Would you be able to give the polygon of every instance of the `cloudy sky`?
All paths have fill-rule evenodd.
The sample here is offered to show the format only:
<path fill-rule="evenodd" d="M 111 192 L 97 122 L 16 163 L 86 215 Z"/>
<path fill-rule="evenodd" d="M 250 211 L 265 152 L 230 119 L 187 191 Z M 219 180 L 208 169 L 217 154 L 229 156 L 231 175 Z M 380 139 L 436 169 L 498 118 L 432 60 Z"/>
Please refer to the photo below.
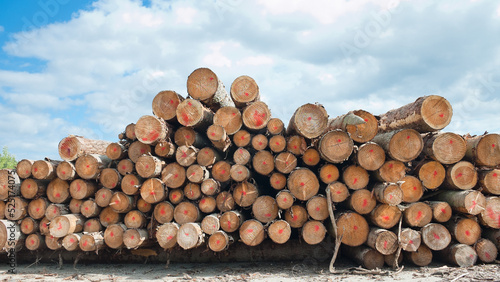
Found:
<path fill-rule="evenodd" d="M 160 90 L 174 90 L 186 97 L 186 79 L 198 67 L 210 67 L 228 88 L 239 75 L 250 75 L 258 83 L 262 99 L 270 106 L 273 116 L 281 118 L 287 123 L 295 109 L 303 104 L 317 102 L 323 104 L 332 118 L 352 110 L 362 109 L 378 114 L 411 102 L 420 96 L 434 94 L 441 95 L 450 101 L 454 109 L 454 117 L 446 130 L 458 133 L 500 132 L 500 1 L 455 1 L 318 0 L 314 1 L 275 0 L 248 1 L 236 0 L 184 1 L 99 0 L 95 1 L 39 0 L 26 9 L 24 1 L 0 1 L 0 147 L 7 146 L 17 159 L 58 158 L 57 143 L 70 133 L 114 142 L 126 125 L 151 112 L 151 100 Z"/>

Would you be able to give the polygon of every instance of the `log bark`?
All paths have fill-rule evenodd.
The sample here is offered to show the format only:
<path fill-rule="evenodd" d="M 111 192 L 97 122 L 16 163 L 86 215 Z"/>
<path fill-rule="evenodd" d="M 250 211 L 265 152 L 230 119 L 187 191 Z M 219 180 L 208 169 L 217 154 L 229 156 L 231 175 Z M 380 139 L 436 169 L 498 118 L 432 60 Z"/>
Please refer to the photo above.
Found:
<path fill-rule="evenodd" d="M 198 68 L 189 75 L 187 82 L 187 89 L 189 96 L 204 103 L 214 111 L 216 111 L 220 108 L 230 106 L 235 106 L 235 105 L 225 88 L 222 82 L 213 71 L 207 68 Z"/>
<path fill-rule="evenodd" d="M 378 120 L 370 113 L 366 111 L 362 110 L 355 110 L 357 111 L 352 111 L 344 115 L 329 120 L 327 130 L 340 129 L 348 133 L 354 141 L 360 143 L 364 143 L 368 142 L 373 139 L 376 135 L 378 131 Z"/>
<path fill-rule="evenodd" d="M 243 108 L 249 104 L 256 101 L 260 100 L 259 88 L 257 84 L 254 79 L 245 75 L 243 75 L 236 78 L 233 82 L 231 86 L 230 93 L 231 97 L 235 104 L 239 108 Z"/>
<path fill-rule="evenodd" d="M 79 176 L 84 179 L 98 179 L 99 176 L 102 170 L 109 167 L 111 160 L 104 155 L 83 155 L 77 159 L 75 165 L 76 171 Z"/>
<path fill-rule="evenodd" d="M 215 113 L 213 119 L 213 124 L 218 125 L 223 127 L 228 135 L 233 135 L 240 130 L 243 124 L 241 113 L 236 107 L 229 106 L 218 109 Z"/>
<path fill-rule="evenodd" d="M 99 140 L 93 140 L 89 139 L 79 136 L 70 135 L 70 136 L 63 138 L 60 142 L 58 146 L 58 151 L 61 158 L 66 161 L 73 161 L 80 157 L 84 155 L 89 154 L 105 155 L 107 146 L 112 142 L 105 141 Z"/>
<path fill-rule="evenodd" d="M 471 137 L 470 135 L 464 136 L 465 140 L 467 144 L 467 148 L 465 156 L 465 159 L 473 163 L 478 166 L 490 167 L 494 167 L 500 164 L 500 134 L 485 134 L 483 135 Z"/>
<path fill-rule="evenodd" d="M 313 139 L 318 137 L 325 132 L 328 125 L 328 115 L 326 111 L 322 105 L 318 104 L 304 104 L 298 108 L 292 116 L 289 122 L 287 129 L 287 134 L 290 135 L 297 134 L 305 138 L 309 139 Z"/>
<path fill-rule="evenodd" d="M 477 260 L 477 254 L 474 249 L 470 246 L 463 244 L 452 244 L 443 250 L 439 252 L 437 257 L 446 262 L 455 265 L 462 267 L 469 267 L 475 264 Z"/>
<path fill-rule="evenodd" d="M 349 246 L 342 246 L 341 253 L 367 269 L 381 269 L 384 265 L 384 256 L 377 251 L 369 247 L 365 246 L 357 246 L 353 247 Z"/>
<path fill-rule="evenodd" d="M 396 109 L 391 110 L 384 114 L 379 116 L 379 131 L 384 132 L 404 128 L 411 128 L 423 133 L 436 131 L 444 128 L 450 123 L 453 112 L 450 103 L 445 98 L 435 95 L 419 97 L 416 101 Z"/>
<path fill-rule="evenodd" d="M 451 235 L 446 227 L 440 224 L 436 223 L 429 223 L 421 229 L 422 242 L 433 251 L 437 251 L 442 250 L 450 244 L 451 240 Z"/>
<path fill-rule="evenodd" d="M 183 97 L 174 91 L 169 90 L 165 91 L 161 91 L 153 98 L 152 105 L 152 110 L 154 115 L 160 118 L 169 122 L 176 122 L 176 110 L 178 106 L 184 99 Z"/>
<path fill-rule="evenodd" d="M 299 168 L 291 172 L 287 180 L 287 186 L 292 194 L 298 199 L 302 201 L 307 201 L 313 196 L 317 194 L 319 190 L 319 182 L 316 175 L 310 170 L 306 168 Z"/>
<path fill-rule="evenodd" d="M 420 134 L 416 131 L 412 129 L 400 129 L 402 130 L 397 130 L 379 134 L 372 139 L 373 142 L 376 143 L 384 149 L 388 156 L 395 160 L 403 162 L 407 162 L 411 161 L 415 159 L 419 156 L 423 149 L 423 140 Z"/>
<path fill-rule="evenodd" d="M 213 117 L 214 113 L 210 109 L 206 107 L 200 102 L 196 100 L 188 98 L 179 104 L 176 110 L 177 114 L 177 119 L 180 124 L 187 127 L 191 127 L 199 129 L 206 128 L 213 123 Z"/>
<path fill-rule="evenodd" d="M 245 107 L 242 113 L 242 121 L 246 128 L 252 131 L 258 131 L 262 129 L 266 128 L 268 122 L 271 117 L 271 113 L 266 103 L 259 101 L 257 101 L 252 103 Z"/>
<path fill-rule="evenodd" d="M 337 130 L 333 130 L 326 133 L 322 135 L 317 143 L 316 148 L 320 154 L 321 158 L 328 162 L 333 163 L 341 163 L 349 158 L 353 151 L 354 145 L 353 141 L 346 132 Z"/>
<path fill-rule="evenodd" d="M 473 190 L 455 191 L 448 190 L 450 191 L 444 191 L 436 196 L 433 200 L 448 202 L 454 211 L 472 215 L 476 215 L 482 212 L 486 204 L 486 200 L 484 196 L 481 192 Z"/>
<path fill-rule="evenodd" d="M 438 133 L 436 134 L 430 133 L 424 136 L 424 145 L 423 154 L 428 157 L 438 161 L 443 164 L 453 164 L 463 159 L 465 155 L 466 151 L 466 143 L 463 137 L 457 134 L 449 132 L 444 133 Z"/>

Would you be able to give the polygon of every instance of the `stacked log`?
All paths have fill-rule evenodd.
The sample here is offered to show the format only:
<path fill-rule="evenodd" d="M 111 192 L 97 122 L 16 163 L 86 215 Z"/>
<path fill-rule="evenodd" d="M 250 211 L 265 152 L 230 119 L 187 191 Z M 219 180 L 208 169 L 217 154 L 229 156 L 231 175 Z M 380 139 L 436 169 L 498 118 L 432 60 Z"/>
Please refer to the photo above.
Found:
<path fill-rule="evenodd" d="M 275 244 L 286 244 L 297 239 L 309 245 L 324 243 L 329 233 L 341 246 L 340 255 L 349 257 L 367 268 L 383 267 L 384 260 L 391 265 L 408 262 L 420 266 L 428 265 L 436 256 L 453 265 L 468 266 L 475 262 L 495 262 L 500 236 L 500 135 L 462 136 L 441 130 L 451 121 L 452 109 L 447 100 L 436 95 L 420 97 L 412 103 L 378 116 L 359 109 L 331 119 L 320 104 L 304 104 L 296 110 L 287 125 L 271 115 L 269 107 L 261 101 L 257 83 L 248 76 L 237 77 L 228 92 L 213 70 L 202 68 L 194 71 L 187 80 L 188 98 L 173 91 L 162 91 L 154 97 L 152 107 L 153 115 L 145 115 L 127 126 L 115 143 L 72 136 L 62 139 L 58 148 L 62 160 L 20 160 L 16 170 L 0 170 L 0 195 L 5 202 L 1 202 L 0 248 L 9 249 L 7 239 L 12 237 L 17 245 L 31 250 L 62 249 L 73 252 L 95 252 L 105 249 L 141 248 L 192 249 L 205 245 L 213 252 L 230 251 L 235 240 L 252 247 L 267 240 Z"/>

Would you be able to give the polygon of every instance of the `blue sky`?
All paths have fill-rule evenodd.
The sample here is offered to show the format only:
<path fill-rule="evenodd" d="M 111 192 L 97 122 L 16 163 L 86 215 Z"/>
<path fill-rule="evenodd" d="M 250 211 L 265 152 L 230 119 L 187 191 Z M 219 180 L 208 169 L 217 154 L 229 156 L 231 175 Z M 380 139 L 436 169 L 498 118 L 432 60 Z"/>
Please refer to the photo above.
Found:
<path fill-rule="evenodd" d="M 296 108 L 304 103 L 323 103 L 331 118 L 353 110 L 362 109 L 378 114 L 411 102 L 420 96 L 435 94 L 445 96 L 455 109 L 452 121 L 445 130 L 463 134 L 467 133 L 500 132 L 500 1 L 432 1 L 362 0 L 356 1 L 244 0 L 178 1 L 97 0 L 93 1 L 39 0 L 26 7 L 23 1 L 0 1 L 0 133 L 0 147 L 7 146 L 17 159 L 58 158 L 57 143 L 69 134 L 114 141 L 126 125 L 151 112 L 151 100 L 160 90 L 174 90 L 186 97 L 186 81 L 189 74 L 198 67 L 210 67 L 228 88 L 239 75 L 251 75 L 259 85 L 262 100 L 269 104 L 273 116 L 280 118 L 287 123 Z"/>

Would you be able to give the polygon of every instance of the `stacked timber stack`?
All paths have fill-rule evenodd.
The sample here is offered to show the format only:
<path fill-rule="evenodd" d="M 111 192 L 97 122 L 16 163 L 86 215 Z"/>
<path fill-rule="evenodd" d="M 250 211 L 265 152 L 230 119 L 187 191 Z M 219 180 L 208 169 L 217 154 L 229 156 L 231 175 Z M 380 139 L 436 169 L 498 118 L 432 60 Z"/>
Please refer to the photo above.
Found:
<path fill-rule="evenodd" d="M 286 126 L 279 118 L 272 118 L 268 105 L 261 101 L 257 83 L 246 75 L 235 79 L 228 93 L 216 74 L 205 68 L 199 68 L 188 77 L 187 86 L 189 97 L 185 98 L 173 91 L 162 91 L 153 98 L 152 115 L 146 115 L 127 126 L 115 143 L 74 136 L 65 137 L 57 147 L 62 160 L 21 160 L 15 170 L 0 170 L 0 247 L 9 253 L 24 248 L 33 251 L 46 249 L 76 252 L 97 252 L 103 249 L 162 249 L 180 252 L 202 246 L 216 252 L 228 250 L 233 242 L 240 241 L 249 246 L 259 245 L 267 238 L 276 245 L 299 239 L 306 244 L 315 245 L 324 242 L 329 233 L 341 245 L 340 255 L 348 257 L 367 268 L 381 267 L 386 263 L 393 266 L 405 261 L 420 266 L 428 265 L 436 257 L 454 265 L 469 266 L 479 260 L 486 263 L 495 261 L 500 243 L 500 135 L 465 136 L 441 131 L 451 120 L 452 108 L 447 100 L 438 96 L 422 96 L 412 103 L 378 116 L 359 109 L 331 119 L 320 104 L 304 104 L 297 109 Z"/>

